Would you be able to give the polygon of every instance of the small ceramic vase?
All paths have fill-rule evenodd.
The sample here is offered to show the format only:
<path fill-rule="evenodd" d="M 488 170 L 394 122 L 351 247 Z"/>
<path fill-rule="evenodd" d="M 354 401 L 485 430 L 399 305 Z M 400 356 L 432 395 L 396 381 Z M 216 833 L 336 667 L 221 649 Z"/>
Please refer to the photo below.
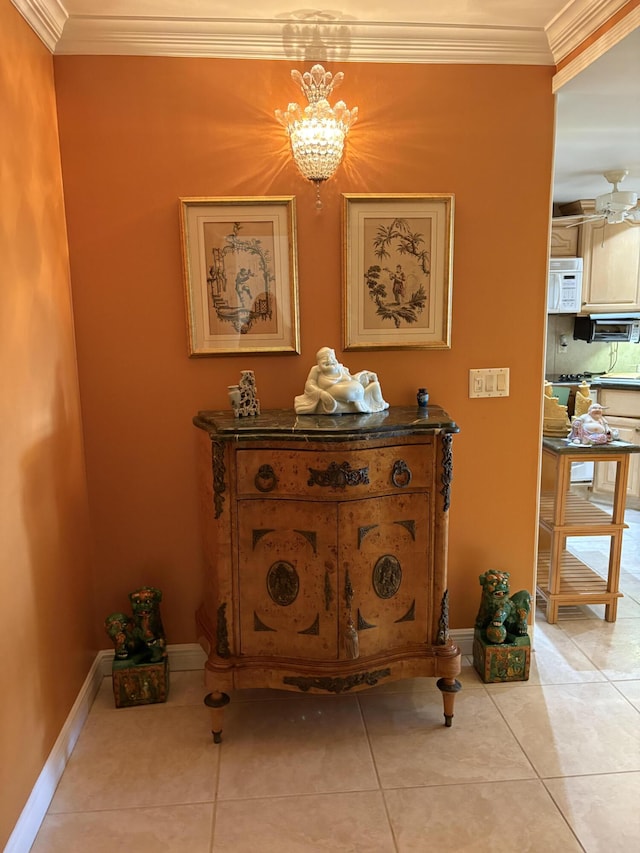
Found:
<path fill-rule="evenodd" d="M 423 408 L 427 407 L 429 399 L 429 395 L 426 388 L 419 388 L 417 394 L 417 403 L 419 407 Z"/>
<path fill-rule="evenodd" d="M 229 385 L 228 388 L 228 394 L 230 403 L 233 410 L 237 417 L 239 409 L 241 400 L 241 393 L 239 385 Z"/>

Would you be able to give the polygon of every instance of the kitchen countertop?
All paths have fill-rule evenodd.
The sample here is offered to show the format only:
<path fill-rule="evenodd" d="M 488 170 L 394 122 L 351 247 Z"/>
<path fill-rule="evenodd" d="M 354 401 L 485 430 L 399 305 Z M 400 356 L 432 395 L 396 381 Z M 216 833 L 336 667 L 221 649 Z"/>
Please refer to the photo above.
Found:
<path fill-rule="evenodd" d="M 640 390 L 640 373 L 613 373 L 611 374 L 597 374 L 590 376 L 585 376 L 584 379 L 591 388 L 600 389 Z M 570 380 L 566 379 L 561 380 L 557 376 L 546 379 L 555 387 L 578 387 L 581 383 L 583 378 Z"/>
<path fill-rule="evenodd" d="M 593 388 L 624 390 L 640 390 L 640 373 L 621 373 L 619 374 L 602 375 L 587 381 Z"/>

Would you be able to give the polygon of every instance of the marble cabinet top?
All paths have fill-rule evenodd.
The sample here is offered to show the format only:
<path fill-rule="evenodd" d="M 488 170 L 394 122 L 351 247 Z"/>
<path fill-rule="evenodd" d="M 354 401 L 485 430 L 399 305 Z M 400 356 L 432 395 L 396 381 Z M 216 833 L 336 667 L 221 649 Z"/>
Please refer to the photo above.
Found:
<path fill-rule="evenodd" d="M 261 437 L 296 440 L 318 439 L 323 441 L 388 437 L 429 433 L 459 433 L 459 427 L 442 408 L 436 405 L 430 405 L 424 409 L 416 406 L 392 407 L 382 412 L 367 414 L 318 415 L 298 415 L 292 410 L 266 410 L 256 417 L 235 418 L 232 411 L 201 411 L 192 419 L 195 425 L 216 437 L 239 440 L 249 440 Z"/>

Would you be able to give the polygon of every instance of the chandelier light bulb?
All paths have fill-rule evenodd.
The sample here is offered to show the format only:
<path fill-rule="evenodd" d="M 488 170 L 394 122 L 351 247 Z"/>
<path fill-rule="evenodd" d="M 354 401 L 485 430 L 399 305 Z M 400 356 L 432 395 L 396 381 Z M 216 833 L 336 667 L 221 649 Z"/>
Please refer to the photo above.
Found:
<path fill-rule="evenodd" d="M 310 71 L 303 74 L 296 70 L 291 71 L 292 78 L 299 84 L 309 103 L 304 109 L 296 103 L 290 103 L 285 111 L 275 110 L 276 118 L 288 133 L 294 160 L 301 174 L 307 179 L 315 183 L 318 191 L 320 183 L 332 177 L 342 160 L 347 133 L 358 117 L 358 107 L 348 109 L 343 101 L 338 101 L 332 108 L 327 98 L 345 77 L 341 71 L 334 76 L 317 63 Z"/>

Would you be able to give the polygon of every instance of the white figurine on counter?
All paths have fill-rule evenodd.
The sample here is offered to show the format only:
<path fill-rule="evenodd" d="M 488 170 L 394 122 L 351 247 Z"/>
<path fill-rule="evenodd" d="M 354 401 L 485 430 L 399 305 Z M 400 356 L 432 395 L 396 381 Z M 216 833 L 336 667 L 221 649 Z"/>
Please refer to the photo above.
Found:
<path fill-rule="evenodd" d="M 585 414 L 573 419 L 568 440 L 577 445 L 606 444 L 618 438 L 618 430 L 610 428 L 603 414 L 603 407 L 597 403 L 593 403 Z"/>
<path fill-rule="evenodd" d="M 305 386 L 304 393 L 293 400 L 296 414 L 315 414 L 370 413 L 384 411 L 390 406 L 383 398 L 377 374 L 364 370 L 352 375 L 337 359 L 334 350 L 328 347 L 322 347 L 317 354 L 317 365 L 311 368 Z"/>

